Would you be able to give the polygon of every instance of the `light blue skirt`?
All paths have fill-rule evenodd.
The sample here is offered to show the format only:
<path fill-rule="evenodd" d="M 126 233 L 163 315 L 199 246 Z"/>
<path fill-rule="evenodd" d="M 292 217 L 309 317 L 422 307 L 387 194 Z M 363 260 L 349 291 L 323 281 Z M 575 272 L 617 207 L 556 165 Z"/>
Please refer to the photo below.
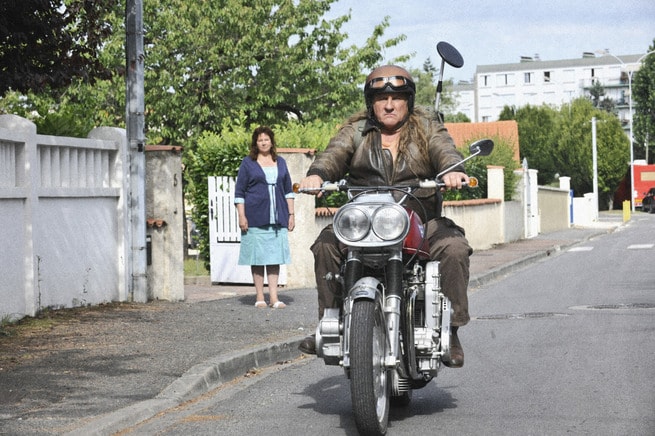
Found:
<path fill-rule="evenodd" d="M 288 238 L 288 229 L 271 226 L 263 226 L 261 227 L 250 227 L 246 233 L 241 235 L 240 251 L 238 262 L 239 265 L 272 265 L 291 264 L 291 259 Z"/>

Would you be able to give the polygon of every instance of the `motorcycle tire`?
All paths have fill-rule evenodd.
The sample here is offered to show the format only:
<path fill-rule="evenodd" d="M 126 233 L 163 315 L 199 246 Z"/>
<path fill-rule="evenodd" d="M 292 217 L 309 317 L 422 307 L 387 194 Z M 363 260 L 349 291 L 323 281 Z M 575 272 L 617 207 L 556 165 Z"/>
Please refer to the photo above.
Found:
<path fill-rule="evenodd" d="M 351 395 L 354 417 L 360 435 L 384 435 L 387 429 L 390 404 L 390 389 L 389 374 L 384 365 L 384 355 L 387 341 L 386 330 L 382 308 L 379 302 L 366 299 L 354 300 L 351 314 L 350 329 L 350 377 Z"/>

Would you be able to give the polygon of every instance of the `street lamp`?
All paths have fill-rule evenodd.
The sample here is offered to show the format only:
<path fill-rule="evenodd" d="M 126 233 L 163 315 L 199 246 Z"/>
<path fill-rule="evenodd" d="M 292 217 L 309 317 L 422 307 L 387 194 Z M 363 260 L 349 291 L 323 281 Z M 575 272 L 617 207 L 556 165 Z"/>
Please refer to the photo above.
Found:
<path fill-rule="evenodd" d="M 626 64 L 618 57 L 606 50 L 600 51 L 600 53 L 614 57 L 622 66 L 628 70 L 629 90 L 629 112 L 630 118 L 629 123 L 630 157 L 630 171 L 631 183 L 630 187 L 631 189 L 630 193 L 631 211 L 635 213 L 635 203 L 634 174 L 634 147 L 633 143 L 634 139 L 633 134 L 632 91 L 632 77 L 634 72 L 632 69 L 628 69 Z M 634 64 L 640 64 L 642 60 L 652 53 L 655 53 L 655 49 L 640 57 Z"/>

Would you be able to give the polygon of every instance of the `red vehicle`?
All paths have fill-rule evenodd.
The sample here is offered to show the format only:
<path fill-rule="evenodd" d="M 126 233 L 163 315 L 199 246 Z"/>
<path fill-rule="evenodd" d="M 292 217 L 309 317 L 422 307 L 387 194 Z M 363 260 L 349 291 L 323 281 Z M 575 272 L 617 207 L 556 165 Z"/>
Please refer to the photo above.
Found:
<path fill-rule="evenodd" d="M 634 168 L 634 181 L 635 203 L 635 208 L 642 208 L 642 201 L 651 188 L 655 187 L 655 164 L 648 165 L 639 163 L 639 161 L 635 161 Z"/>
<path fill-rule="evenodd" d="M 648 165 L 642 160 L 636 160 L 634 166 L 634 180 L 635 208 L 642 208 L 642 204 L 644 197 L 650 189 L 655 187 L 655 164 Z M 614 200 L 614 208 L 621 209 L 623 201 L 630 201 L 631 181 L 630 167 L 628 166 L 625 177 L 621 182 L 615 193 Z"/>

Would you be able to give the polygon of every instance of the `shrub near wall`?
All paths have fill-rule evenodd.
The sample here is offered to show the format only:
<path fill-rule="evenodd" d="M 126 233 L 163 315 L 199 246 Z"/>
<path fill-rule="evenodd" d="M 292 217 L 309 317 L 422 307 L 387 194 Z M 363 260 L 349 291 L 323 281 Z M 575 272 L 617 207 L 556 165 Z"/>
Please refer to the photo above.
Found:
<path fill-rule="evenodd" d="M 460 191 L 449 191 L 444 193 L 444 200 L 449 201 L 486 198 L 488 185 L 487 178 L 487 166 L 500 166 L 504 167 L 504 183 L 505 201 L 511 201 L 518 178 L 518 176 L 513 172 L 521 166 L 514 158 L 514 150 L 512 145 L 505 139 L 498 137 L 489 137 L 494 143 L 494 151 L 488 156 L 474 158 L 465 163 L 467 174 L 470 176 L 475 176 L 479 181 L 479 186 L 475 189 L 464 189 Z M 466 158 L 470 155 L 468 148 L 470 144 L 481 138 L 475 138 L 468 142 L 460 150 Z"/>

